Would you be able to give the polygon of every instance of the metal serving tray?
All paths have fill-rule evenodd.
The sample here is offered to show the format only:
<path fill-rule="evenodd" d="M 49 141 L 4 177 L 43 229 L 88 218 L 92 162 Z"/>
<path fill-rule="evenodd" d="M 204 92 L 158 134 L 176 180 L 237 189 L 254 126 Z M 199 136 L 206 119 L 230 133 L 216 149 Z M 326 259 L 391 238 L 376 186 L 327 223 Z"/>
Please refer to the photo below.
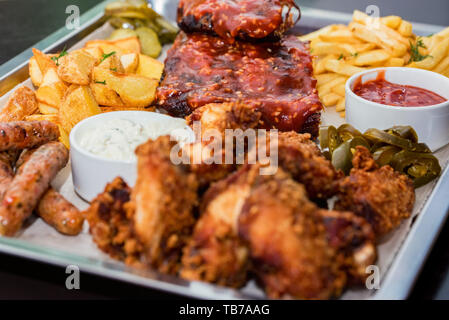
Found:
<path fill-rule="evenodd" d="M 76 265 L 83 271 L 155 289 L 195 298 L 210 299 L 223 299 L 264 298 L 260 291 L 250 287 L 239 291 L 220 287 L 204 283 L 186 281 L 175 277 L 166 276 L 150 270 L 137 270 L 126 266 L 105 256 L 94 258 L 72 253 L 59 249 L 49 248 L 15 238 L 0 237 L 0 251 L 9 254 L 61 266 Z M 420 270 L 436 239 L 444 223 L 449 212 L 449 167 L 446 167 L 440 178 L 419 214 L 413 221 L 406 238 L 402 244 L 394 260 L 382 277 L 381 288 L 368 298 L 374 299 L 405 299 L 408 295 Z M 70 30 L 62 28 L 33 46 L 45 52 L 53 52 L 61 49 L 65 46 L 70 47 L 104 24 L 105 20 L 103 12 L 105 6 L 109 1 L 104 1 L 81 16 L 80 29 L 76 30 Z M 26 50 L 0 67 L 0 97 L 28 78 L 28 60 L 32 55 L 31 48 Z M 348 23 L 351 19 L 351 15 L 340 13 L 301 7 L 302 19 L 294 31 L 299 32 L 307 32 L 332 23 Z M 172 21 L 175 17 L 177 0 L 153 0 L 154 9 Z M 414 23 L 414 29 L 417 34 L 424 35 L 431 34 L 439 31 L 444 27 L 438 26 Z"/>

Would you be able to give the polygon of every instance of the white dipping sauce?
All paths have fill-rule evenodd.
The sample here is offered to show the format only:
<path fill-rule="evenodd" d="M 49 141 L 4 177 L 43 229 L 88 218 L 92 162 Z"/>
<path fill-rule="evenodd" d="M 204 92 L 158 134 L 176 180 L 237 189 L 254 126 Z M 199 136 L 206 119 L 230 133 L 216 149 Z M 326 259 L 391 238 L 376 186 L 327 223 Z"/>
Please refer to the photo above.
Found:
<path fill-rule="evenodd" d="M 87 151 L 95 155 L 114 160 L 127 161 L 132 161 L 136 160 L 135 151 L 136 147 L 150 139 L 155 139 L 164 133 L 161 127 L 151 124 L 151 126 L 146 126 L 127 119 L 111 119 L 98 125 L 95 129 L 91 130 L 82 136 L 80 140 L 80 146 Z"/>

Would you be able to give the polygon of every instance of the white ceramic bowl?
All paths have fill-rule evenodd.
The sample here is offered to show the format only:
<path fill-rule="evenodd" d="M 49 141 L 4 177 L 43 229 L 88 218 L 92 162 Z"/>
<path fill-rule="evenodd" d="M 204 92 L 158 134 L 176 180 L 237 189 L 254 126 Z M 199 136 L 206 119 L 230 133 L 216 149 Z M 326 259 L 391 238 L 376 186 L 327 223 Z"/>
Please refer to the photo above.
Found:
<path fill-rule="evenodd" d="M 146 126 L 154 126 L 158 136 L 166 135 L 173 133 L 174 136 L 183 136 L 185 141 L 194 141 L 194 133 L 186 124 L 185 120 L 180 118 L 175 118 L 165 115 L 153 112 L 137 111 L 121 111 L 104 113 L 85 119 L 77 124 L 72 130 L 70 134 L 70 142 L 71 148 L 70 152 L 73 183 L 77 194 L 85 200 L 90 201 L 94 199 L 99 193 L 103 191 L 106 184 L 112 181 L 115 177 L 120 176 L 131 186 L 134 186 L 136 178 L 136 161 L 111 160 L 94 154 L 87 151 L 80 146 L 80 140 L 85 134 L 89 134 L 100 124 L 111 119 L 121 119 L 130 120 L 136 123 Z"/>
<path fill-rule="evenodd" d="M 362 83 L 376 79 L 380 71 L 385 71 L 385 80 L 397 84 L 414 86 L 432 91 L 449 100 L 449 78 L 434 72 L 412 68 L 402 68 L 391 67 L 374 69 L 359 73 L 351 77 L 346 84 L 346 122 L 352 125 L 362 132 L 370 128 L 386 129 L 396 125 L 410 125 L 415 129 L 419 137 L 420 142 L 425 142 L 433 152 L 449 143 L 449 101 L 437 105 L 420 107 L 398 107 L 385 105 L 369 101 L 356 95 L 353 91 L 356 80 L 362 77 Z"/>

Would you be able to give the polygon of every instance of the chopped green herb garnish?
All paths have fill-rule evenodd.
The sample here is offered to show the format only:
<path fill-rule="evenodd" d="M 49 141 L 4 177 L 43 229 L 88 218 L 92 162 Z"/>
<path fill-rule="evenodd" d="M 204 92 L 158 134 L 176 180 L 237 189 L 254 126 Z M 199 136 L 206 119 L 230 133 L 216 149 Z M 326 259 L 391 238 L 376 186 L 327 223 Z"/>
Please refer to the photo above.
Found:
<path fill-rule="evenodd" d="M 68 54 L 67 50 L 66 52 L 66 47 L 65 45 L 63 49 L 58 56 L 51 57 L 51 61 L 52 59 L 56 64 L 56 66 L 59 66 L 59 59 L 64 56 Z"/>
<path fill-rule="evenodd" d="M 103 81 L 95 81 L 95 83 L 106 85 L 106 81 L 105 80 Z"/>
<path fill-rule="evenodd" d="M 117 68 L 112 68 L 109 70 L 116 72 L 117 72 Z"/>
<path fill-rule="evenodd" d="M 344 56 L 342 53 L 338 58 L 338 60 L 342 60 L 344 57 Z"/>
<path fill-rule="evenodd" d="M 351 54 L 351 56 L 356 57 L 358 57 L 359 53 L 358 52 L 354 52 L 356 53 Z"/>
<path fill-rule="evenodd" d="M 100 63 L 107 59 L 108 58 L 116 53 L 117 52 L 113 51 L 107 54 L 103 54 L 102 56 L 102 60 L 101 58 Z"/>
<path fill-rule="evenodd" d="M 419 51 L 420 48 L 424 48 L 425 49 L 427 48 L 423 42 L 422 39 L 418 39 L 415 46 L 410 40 L 411 56 L 409 62 L 409 63 L 414 62 L 418 62 L 423 60 L 429 57 L 433 57 L 430 55 L 422 55 Z"/>

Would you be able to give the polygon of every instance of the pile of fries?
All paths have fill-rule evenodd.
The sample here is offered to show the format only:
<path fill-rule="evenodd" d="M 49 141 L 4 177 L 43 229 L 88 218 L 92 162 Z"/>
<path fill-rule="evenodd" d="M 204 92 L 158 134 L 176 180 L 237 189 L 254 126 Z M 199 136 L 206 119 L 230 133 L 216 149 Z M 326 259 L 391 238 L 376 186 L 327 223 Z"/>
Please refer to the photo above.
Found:
<path fill-rule="evenodd" d="M 141 53 L 141 46 L 138 37 L 131 37 L 114 41 L 96 40 L 87 42 L 84 48 L 68 52 L 64 50 L 58 54 L 46 54 L 33 48 L 34 55 L 29 62 L 29 74 L 36 91 L 26 87 L 21 87 L 12 93 L 6 107 L 0 111 L 0 122 L 19 121 L 32 121 L 45 120 L 54 122 L 58 124 L 61 132 L 61 141 L 69 148 L 69 133 L 74 126 L 83 119 L 103 112 L 125 110 L 150 110 L 146 108 L 153 102 L 164 67 L 163 63 Z"/>
<path fill-rule="evenodd" d="M 373 18 L 362 12 L 355 10 L 353 16 L 353 20 L 347 25 L 331 25 L 299 38 L 304 41 L 311 41 L 311 53 L 314 57 L 314 74 L 317 80 L 317 86 L 320 99 L 326 107 L 334 106 L 343 118 L 345 114 L 345 84 L 349 77 L 357 73 L 368 69 L 382 67 L 401 67 L 405 66 L 429 69 L 436 68 L 435 71 L 442 73 L 449 65 L 449 57 L 442 61 L 443 52 L 448 55 L 449 37 L 448 39 L 449 29 L 431 37 L 420 38 L 413 35 L 412 24 L 397 16 L 390 16 L 378 18 Z"/>

